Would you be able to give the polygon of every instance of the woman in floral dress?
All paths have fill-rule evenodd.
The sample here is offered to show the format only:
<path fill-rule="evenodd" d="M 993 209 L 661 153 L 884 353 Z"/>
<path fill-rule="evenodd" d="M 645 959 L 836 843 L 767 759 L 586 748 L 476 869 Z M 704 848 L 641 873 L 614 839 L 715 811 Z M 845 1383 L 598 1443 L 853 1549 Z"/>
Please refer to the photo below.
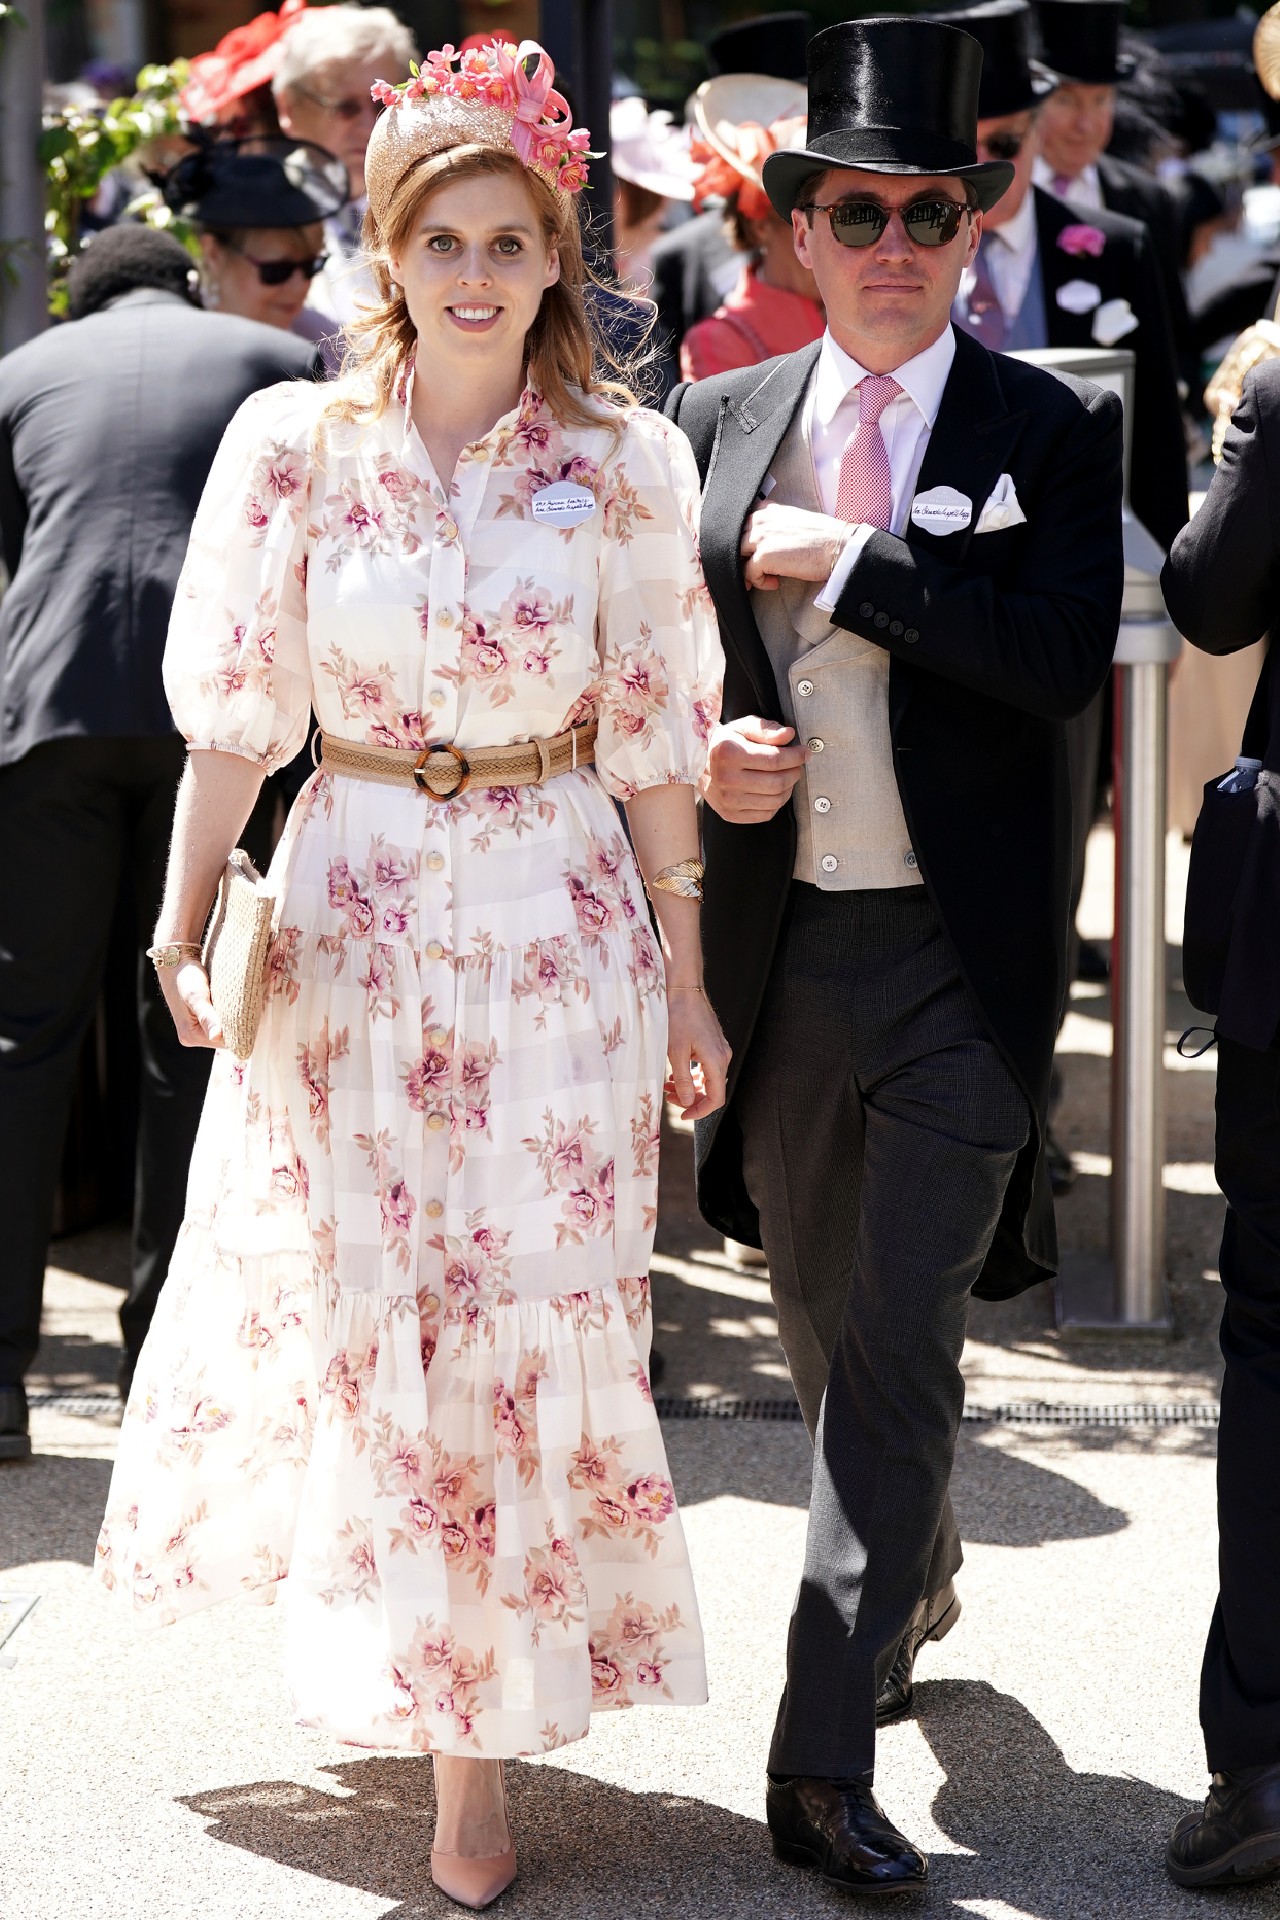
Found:
<path fill-rule="evenodd" d="M 302 1723 L 355 1743 L 435 1754 L 438 1800 L 433 1876 L 458 1900 L 483 1905 L 515 1874 L 500 1763 L 583 1737 L 593 1708 L 704 1700 L 705 1678 L 695 1595 L 645 1370 L 664 1051 L 677 1104 L 696 1117 L 722 1101 L 728 1049 L 702 992 L 697 917 L 695 791 L 718 706 L 721 657 L 696 552 L 697 475 L 687 443 L 667 421 L 594 382 L 574 193 L 584 178 L 583 148 L 538 47 L 436 55 L 381 116 L 369 152 L 369 241 L 383 302 L 355 337 L 354 363 L 336 387 L 278 386 L 248 401 L 226 432 L 194 528 L 166 652 L 166 688 L 190 748 L 155 954 L 180 1033 L 193 1045 L 222 1038 L 193 944 L 262 776 L 298 751 L 314 703 L 326 758 L 296 803 L 269 876 L 278 902 L 263 1021 L 248 1061 L 219 1052 L 191 1175 L 186 1222 L 128 1406 L 98 1557 L 102 1575 L 144 1621 L 169 1622 L 233 1593 L 285 1584 L 287 1668 Z M 465 757 L 594 723 L 594 758 L 536 784 L 461 781 Z M 443 797 L 399 776 L 432 743 L 450 743 L 458 780 Z M 395 778 L 362 778 L 342 750 L 379 751 Z M 660 934 L 653 933 L 637 861 L 652 885 Z M 634 858 L 610 797 L 626 802 Z"/>

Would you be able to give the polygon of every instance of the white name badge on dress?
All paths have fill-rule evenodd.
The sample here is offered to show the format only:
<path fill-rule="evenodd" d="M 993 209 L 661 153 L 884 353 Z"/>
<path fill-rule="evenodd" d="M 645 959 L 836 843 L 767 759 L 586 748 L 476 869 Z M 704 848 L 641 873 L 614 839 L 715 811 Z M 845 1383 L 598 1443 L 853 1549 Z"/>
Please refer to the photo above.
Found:
<path fill-rule="evenodd" d="M 531 505 L 535 519 L 549 521 L 560 527 L 573 527 L 584 521 L 596 510 L 597 502 L 593 493 L 568 481 L 558 481 L 540 490 L 532 496 Z"/>
<path fill-rule="evenodd" d="M 945 535 L 968 527 L 972 518 L 972 502 L 970 497 L 949 486 L 938 486 L 914 497 L 909 518 L 913 524 L 934 534 Z"/>

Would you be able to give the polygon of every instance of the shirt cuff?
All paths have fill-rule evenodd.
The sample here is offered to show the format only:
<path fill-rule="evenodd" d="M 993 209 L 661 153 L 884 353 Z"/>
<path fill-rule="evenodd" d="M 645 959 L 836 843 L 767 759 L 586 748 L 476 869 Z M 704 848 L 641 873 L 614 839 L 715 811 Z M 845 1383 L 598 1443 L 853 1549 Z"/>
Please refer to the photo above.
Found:
<path fill-rule="evenodd" d="M 843 549 L 823 589 L 815 598 L 815 608 L 826 613 L 832 613 L 850 578 L 857 561 L 874 528 L 870 525 L 859 524 Z"/>

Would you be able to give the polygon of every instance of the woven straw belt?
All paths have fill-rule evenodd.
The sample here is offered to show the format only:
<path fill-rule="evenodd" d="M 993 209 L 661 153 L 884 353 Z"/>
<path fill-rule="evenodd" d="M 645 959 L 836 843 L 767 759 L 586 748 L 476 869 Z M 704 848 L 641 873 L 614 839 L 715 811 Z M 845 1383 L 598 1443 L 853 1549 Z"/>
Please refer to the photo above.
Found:
<path fill-rule="evenodd" d="M 333 773 L 387 783 L 414 785 L 435 799 L 452 799 L 470 786 L 503 787 L 542 783 L 559 775 L 594 764 L 597 721 L 581 725 L 550 738 L 464 752 L 451 744 L 432 746 L 422 750 L 385 748 L 319 733 L 319 766 Z"/>

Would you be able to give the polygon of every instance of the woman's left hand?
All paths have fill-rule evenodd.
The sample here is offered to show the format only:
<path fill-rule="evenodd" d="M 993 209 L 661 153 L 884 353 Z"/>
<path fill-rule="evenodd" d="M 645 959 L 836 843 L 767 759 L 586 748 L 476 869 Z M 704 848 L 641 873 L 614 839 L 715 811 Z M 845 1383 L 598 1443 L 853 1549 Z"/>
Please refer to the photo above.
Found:
<path fill-rule="evenodd" d="M 714 1112 L 724 1104 L 731 1051 L 709 1001 L 702 992 L 676 986 L 668 991 L 668 1077 L 664 1091 L 680 1106 L 683 1119 L 693 1121 Z"/>

